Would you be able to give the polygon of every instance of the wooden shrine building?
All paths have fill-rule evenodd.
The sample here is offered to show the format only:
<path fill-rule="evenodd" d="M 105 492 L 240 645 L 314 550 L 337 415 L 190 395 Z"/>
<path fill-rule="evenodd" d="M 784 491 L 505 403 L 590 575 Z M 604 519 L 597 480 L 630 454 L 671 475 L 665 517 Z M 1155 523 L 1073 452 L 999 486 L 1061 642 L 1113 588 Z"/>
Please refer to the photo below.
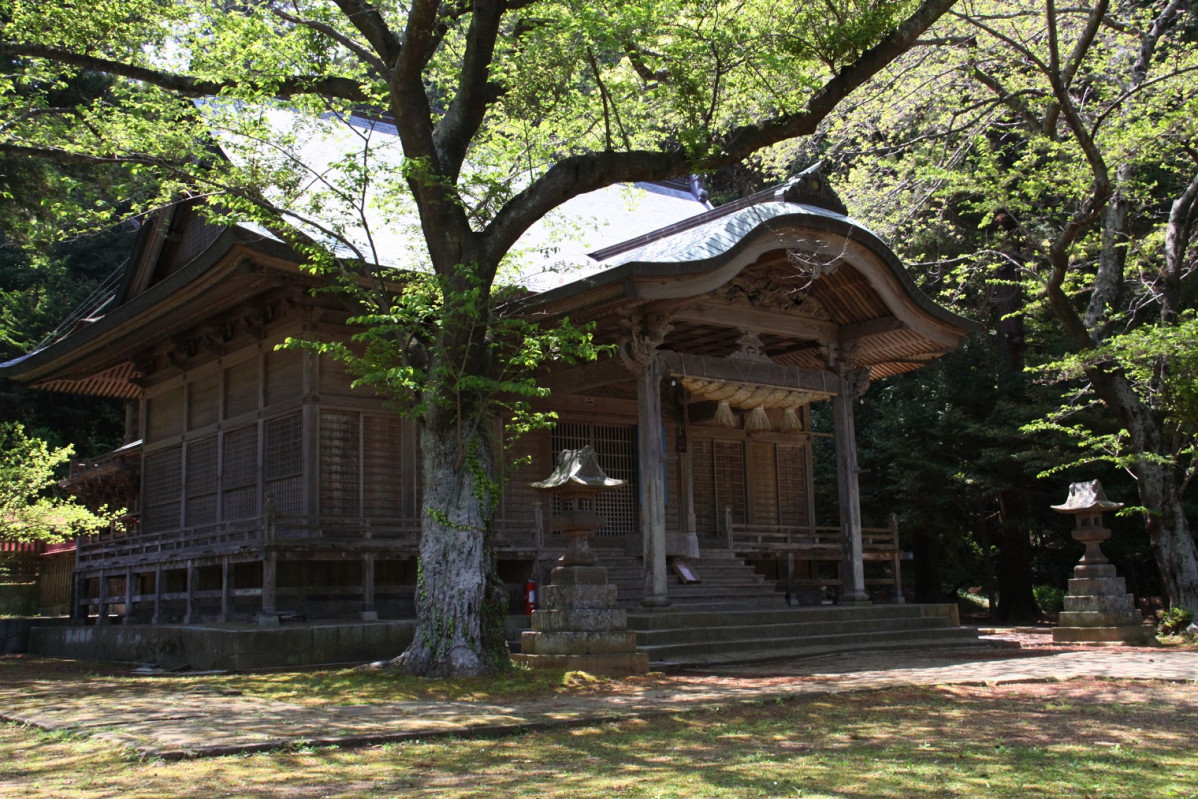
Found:
<path fill-rule="evenodd" d="M 873 580 L 890 583 L 884 593 L 901 601 L 897 532 L 863 529 L 859 511 L 853 405 L 872 381 L 921 367 L 956 346 L 973 325 L 927 300 L 886 245 L 851 219 L 815 170 L 776 189 L 712 210 L 685 186 L 640 186 L 639 210 L 600 192 L 566 208 L 582 214 L 624 214 L 574 273 L 545 271 L 528 279 L 530 292 L 515 313 L 594 323 L 598 341 L 618 345 L 618 357 L 544 374 L 559 424 L 511 444 L 504 457 L 532 456 L 511 474 L 495 521 L 501 571 L 519 608 L 522 585 L 561 551 L 530 483 L 551 473 L 554 451 L 591 444 L 608 474 L 629 482 L 600 498 L 605 524 L 594 545 L 638 569 L 635 593 L 621 587 L 622 599 L 664 606 L 680 591 L 672 566 L 714 555 L 752 564 L 772 589 L 834 589 L 840 602 L 866 602 Z M 290 248 L 258 229 L 211 226 L 185 202 L 158 213 L 141 229 L 136 251 L 106 305 L 47 346 L 0 367 L 0 373 L 35 387 L 127 401 L 129 444 L 71 479 L 81 492 L 108 485 L 132 511 L 127 528 L 78 541 L 71 614 L 81 620 L 141 622 L 243 620 L 292 612 L 312 618 L 397 618 L 413 614 L 421 491 L 416 430 L 367 391 L 353 389 L 343 368 L 306 350 L 277 348 L 286 338 L 346 339 L 346 312 L 322 294 Z M 815 526 L 810 405 L 829 401 L 834 412 L 840 524 L 832 529 Z M 885 574 L 870 577 L 873 560 Z"/>

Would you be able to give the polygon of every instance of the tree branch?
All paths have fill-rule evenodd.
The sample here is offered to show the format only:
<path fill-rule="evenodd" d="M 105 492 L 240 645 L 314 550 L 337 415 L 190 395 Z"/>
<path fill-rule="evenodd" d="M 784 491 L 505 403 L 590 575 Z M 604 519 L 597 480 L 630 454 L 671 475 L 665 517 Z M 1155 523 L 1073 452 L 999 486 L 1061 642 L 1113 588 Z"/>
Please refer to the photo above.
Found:
<path fill-rule="evenodd" d="M 1167 323 L 1175 323 L 1179 312 L 1181 281 L 1185 265 L 1185 254 L 1188 247 L 1191 233 L 1196 221 L 1195 212 L 1198 208 L 1198 174 L 1195 174 L 1189 184 L 1171 205 L 1165 233 L 1165 268 L 1162 276 L 1165 286 L 1162 296 L 1161 319 Z"/>
<path fill-rule="evenodd" d="M 489 74 L 503 11 L 503 0 L 476 0 L 466 37 L 465 52 L 459 73 L 458 88 L 447 112 L 438 124 L 434 135 L 435 143 L 447 179 L 456 180 L 470 142 L 482 124 L 490 104 L 497 95 L 489 85 Z"/>
<path fill-rule="evenodd" d="M 364 0 L 335 0 L 337 6 L 374 49 L 384 66 L 380 73 L 387 75 L 399 57 L 401 46 L 398 38 L 375 7 Z"/>
<path fill-rule="evenodd" d="M 0 44 L 0 56 L 40 59 L 63 65 L 143 82 L 185 97 L 209 97 L 218 95 L 224 90 L 244 85 L 252 81 L 214 81 L 197 79 L 186 75 L 144 67 L 128 63 L 75 52 L 66 49 L 36 44 L 6 43 Z M 309 94 L 319 94 L 352 102 L 367 102 L 368 96 L 359 82 L 347 78 L 332 76 L 309 75 L 284 78 L 275 85 L 274 96 L 280 98 Z"/>
<path fill-rule="evenodd" d="M 373 68 L 385 81 L 390 71 L 389 66 L 378 55 L 329 25 L 318 21 L 304 18 L 291 14 L 279 8 L 272 6 L 269 11 L 279 18 L 293 25 L 305 27 L 332 40 L 356 55 L 364 62 Z"/>
<path fill-rule="evenodd" d="M 532 223 L 561 203 L 577 195 L 616 183 L 667 179 L 686 175 L 690 171 L 708 171 L 735 163 L 763 148 L 781 141 L 812 133 L 843 99 L 913 46 L 919 36 L 952 7 L 956 0 L 925 0 L 912 14 L 879 43 L 832 76 L 809 100 L 805 109 L 734 129 L 712 153 L 696 156 L 679 147 L 666 150 L 593 153 L 565 158 L 557 162 L 543 175 L 509 201 L 483 232 L 488 253 L 493 257 L 502 256 Z"/>

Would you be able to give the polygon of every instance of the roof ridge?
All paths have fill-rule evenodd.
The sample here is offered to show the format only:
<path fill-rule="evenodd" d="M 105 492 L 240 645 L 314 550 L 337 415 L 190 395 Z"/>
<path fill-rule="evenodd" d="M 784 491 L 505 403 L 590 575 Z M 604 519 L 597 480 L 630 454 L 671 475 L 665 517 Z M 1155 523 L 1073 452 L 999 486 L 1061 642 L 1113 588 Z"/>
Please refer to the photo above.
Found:
<path fill-rule="evenodd" d="M 817 207 L 847 216 L 847 210 L 836 193 L 831 189 L 823 175 L 823 162 L 817 162 L 778 185 L 759 191 L 686 219 L 619 243 L 588 253 L 594 260 L 601 261 L 686 230 L 692 229 L 735 212 L 766 202 L 793 202 Z"/>

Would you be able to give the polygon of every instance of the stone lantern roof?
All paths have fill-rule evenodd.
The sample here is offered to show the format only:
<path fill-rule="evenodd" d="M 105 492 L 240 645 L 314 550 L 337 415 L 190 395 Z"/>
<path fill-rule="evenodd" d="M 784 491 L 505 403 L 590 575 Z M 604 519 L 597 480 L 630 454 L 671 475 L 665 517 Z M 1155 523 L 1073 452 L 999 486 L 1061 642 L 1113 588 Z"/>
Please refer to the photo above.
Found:
<path fill-rule="evenodd" d="M 1111 501 L 1107 498 L 1099 480 L 1070 484 L 1068 500 L 1063 504 L 1051 506 L 1053 510 L 1068 514 L 1100 514 L 1107 511 L 1117 510 L 1124 507 L 1124 503 Z"/>
<path fill-rule="evenodd" d="M 595 489 L 616 488 L 624 485 L 626 481 L 608 477 L 599 465 L 594 449 L 588 445 L 580 449 L 564 450 L 559 454 L 554 471 L 544 480 L 530 483 L 531 487 L 544 490 L 568 488 L 590 488 Z"/>

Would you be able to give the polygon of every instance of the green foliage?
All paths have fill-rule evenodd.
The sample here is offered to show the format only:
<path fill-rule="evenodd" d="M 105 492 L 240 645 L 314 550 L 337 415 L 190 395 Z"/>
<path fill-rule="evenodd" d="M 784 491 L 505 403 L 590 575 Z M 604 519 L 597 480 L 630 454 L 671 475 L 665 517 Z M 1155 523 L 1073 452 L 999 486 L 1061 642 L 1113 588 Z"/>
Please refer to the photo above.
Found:
<path fill-rule="evenodd" d="M 256 223 L 289 244 L 345 298 L 360 332 L 350 344 L 313 342 L 306 345 L 346 363 L 359 385 L 379 389 L 397 409 L 420 420 L 423 435 L 457 445 L 453 479 L 465 485 L 474 444 L 486 440 L 496 413 L 512 419 L 513 433 L 546 422 L 531 406 L 545 395 L 534 380 L 540 365 L 595 357 L 590 331 L 560 319 L 522 321 L 508 311 L 515 295 L 501 290 L 523 232 L 574 196 L 617 183 L 674 178 L 731 164 L 780 141 L 810 132 L 847 92 L 894 57 L 951 4 L 951 0 L 853 0 L 797 5 L 777 0 L 537 2 L 329 4 L 320 0 L 232 5 L 211 0 L 137 0 L 46 8 L 29 0 L 0 0 L 0 49 L 15 65 L 0 77 L 0 151 L 109 167 L 128 189 L 118 201 L 88 208 L 79 195 L 52 198 L 54 216 L 73 228 L 187 197 L 204 197 L 213 221 Z M 105 76 L 94 91 L 64 106 L 54 96 L 93 72 Z M 399 137 L 379 136 L 363 115 L 390 115 Z M 461 602 L 457 596 L 431 598 L 432 604 Z M 317 140 L 322 156 L 305 159 Z"/>
<path fill-rule="evenodd" d="M 1170 636 L 1183 634 L 1194 621 L 1194 613 L 1184 608 L 1173 607 L 1157 612 L 1157 634 Z"/>
<path fill-rule="evenodd" d="M 27 436 L 22 425 L 11 423 L 0 424 L 0 538 L 14 541 L 61 540 L 106 527 L 120 514 L 103 509 L 94 513 L 71 498 L 58 495 L 54 492 L 56 468 L 68 461 L 72 452 L 70 447 L 52 449 L 43 441 Z"/>
<path fill-rule="evenodd" d="M 1045 613 L 1053 613 L 1062 611 L 1064 606 L 1065 589 L 1052 585 L 1037 585 L 1032 589 L 1038 607 Z"/>
<path fill-rule="evenodd" d="M 1194 142 L 1198 141 L 1198 55 L 1193 44 L 1198 18 L 1190 4 L 1120 2 L 1067 7 L 1039 1 L 964 0 L 932 30 L 927 47 L 913 49 L 831 120 L 802 154 L 817 154 L 841 173 L 840 190 L 851 210 L 887 239 L 914 267 L 924 291 L 992 322 L 998 357 L 1012 373 L 1028 367 L 1027 387 L 995 404 L 1013 412 L 1002 423 L 1011 438 L 997 452 L 1039 449 L 1042 457 L 1015 456 L 1007 467 L 973 447 L 963 473 L 985 473 L 987 482 L 1019 484 L 1030 499 L 1037 477 L 1060 487 L 1081 468 L 1113 476 L 1107 490 L 1129 470 L 1137 481 L 1147 519 L 1167 519 L 1180 572 L 1190 575 L 1165 587 L 1197 602 L 1192 537 L 1170 485 L 1184 493 L 1195 469 L 1194 269 L 1196 224 Z M 1062 489 L 1045 487 L 1036 501 L 1045 504 Z"/>

